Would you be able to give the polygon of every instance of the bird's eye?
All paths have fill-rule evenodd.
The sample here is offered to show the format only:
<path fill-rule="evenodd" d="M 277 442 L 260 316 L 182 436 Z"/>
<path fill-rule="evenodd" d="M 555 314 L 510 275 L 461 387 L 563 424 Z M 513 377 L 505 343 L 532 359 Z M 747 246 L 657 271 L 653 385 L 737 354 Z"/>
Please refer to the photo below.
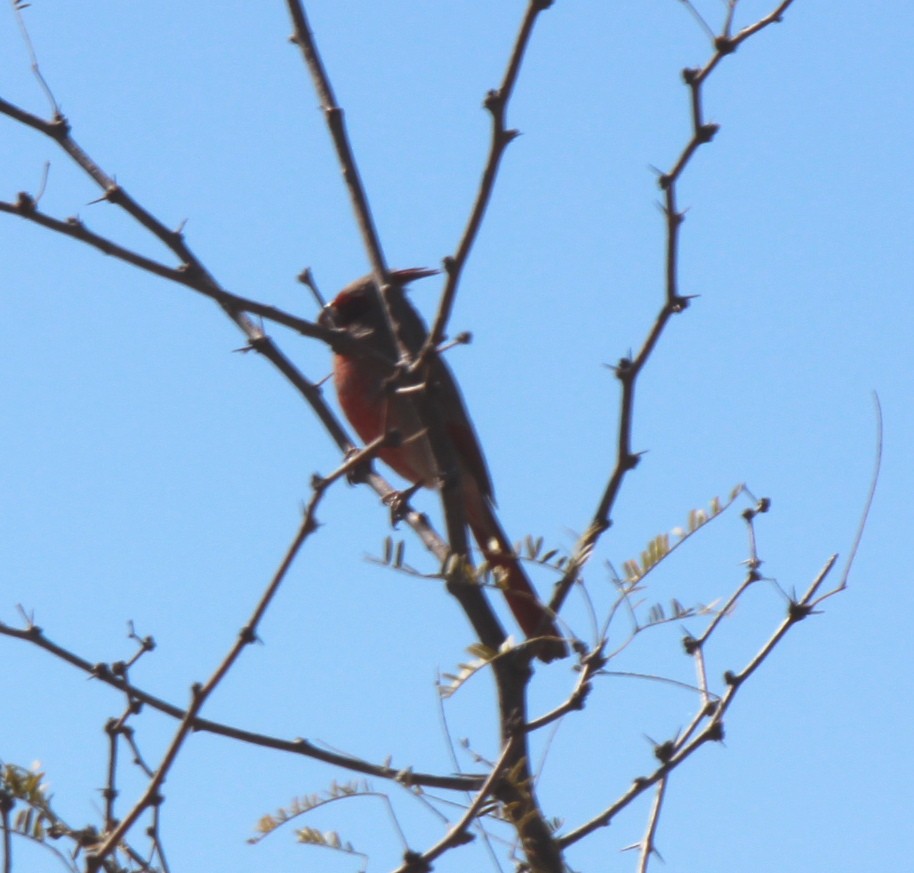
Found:
<path fill-rule="evenodd" d="M 352 292 L 344 295 L 340 295 L 334 303 L 334 308 L 336 312 L 336 321 L 339 326 L 348 326 L 360 320 L 367 313 L 369 302 L 363 292 Z"/>

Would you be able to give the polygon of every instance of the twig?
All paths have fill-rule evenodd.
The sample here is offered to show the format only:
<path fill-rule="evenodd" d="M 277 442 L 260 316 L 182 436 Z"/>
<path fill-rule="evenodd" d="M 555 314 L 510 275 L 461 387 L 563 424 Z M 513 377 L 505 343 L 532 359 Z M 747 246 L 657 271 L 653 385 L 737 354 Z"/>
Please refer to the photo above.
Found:
<path fill-rule="evenodd" d="M 241 630 L 236 641 L 205 685 L 195 684 L 192 689 L 192 700 L 164 756 L 142 795 L 134 806 L 108 834 L 104 841 L 91 856 L 90 870 L 97 870 L 102 862 L 114 851 L 143 812 L 150 807 L 157 807 L 161 802 L 160 790 L 181 748 L 193 728 L 194 721 L 209 697 L 225 677 L 246 647 L 256 641 L 256 633 L 261 620 L 279 589 L 300 549 L 308 537 L 317 530 L 316 510 L 331 478 L 315 483 L 314 491 L 297 534 L 277 570 L 254 609 L 247 623 Z"/>
<path fill-rule="evenodd" d="M 373 764 L 360 758 L 328 751 L 302 738 L 290 740 L 246 730 L 232 725 L 197 717 L 192 722 L 193 731 L 210 733 L 250 744 L 288 753 L 298 754 L 336 766 L 379 778 L 394 780 L 400 779 L 405 771 L 401 768 Z M 105 663 L 92 663 L 48 639 L 40 627 L 32 626 L 25 629 L 14 628 L 0 622 L 0 635 L 22 640 L 33 644 L 75 667 L 91 677 L 127 694 L 146 705 L 175 719 L 182 720 L 186 717 L 186 709 L 164 700 L 114 674 Z M 476 775 L 445 776 L 409 770 L 409 781 L 421 786 L 465 791 L 478 789 L 485 777 Z"/>
<path fill-rule="evenodd" d="M 183 271 L 193 278 L 195 288 L 206 287 L 225 312 L 245 334 L 251 347 L 268 359 L 306 399 L 338 446 L 345 452 L 352 448 L 353 443 L 322 398 L 319 389 L 304 377 L 242 309 L 236 307 L 230 297 L 223 296 L 219 284 L 193 253 L 180 231 L 172 231 L 130 196 L 126 190 L 100 168 L 70 135 L 70 127 L 66 119 L 58 115 L 50 123 L 0 98 L 0 112 L 52 138 L 70 157 L 104 192 L 103 199 L 120 207 L 175 254 L 181 262 Z"/>
<path fill-rule="evenodd" d="M 600 813 L 559 839 L 560 847 L 566 848 L 582 839 L 599 828 L 607 826 L 616 815 L 647 790 L 679 766 L 708 741 L 720 741 L 723 737 L 723 718 L 743 684 L 765 660 L 792 627 L 810 614 L 810 607 L 819 589 L 833 567 L 837 558 L 833 554 L 802 596 L 789 607 L 787 616 L 739 673 L 728 672 L 725 677 L 729 687 L 710 712 L 700 712 L 696 719 L 708 719 L 707 724 L 692 740 L 684 741 L 690 732 L 664 746 L 668 749 L 661 764 L 650 775 L 637 778 L 626 792 Z"/>
<path fill-rule="evenodd" d="M 650 859 L 656 852 L 656 833 L 659 822 L 659 818 L 669 778 L 665 777 L 660 779 L 657 785 L 651 809 L 645 834 L 642 840 L 638 868 L 638 873 L 646 873 Z"/>
<path fill-rule="evenodd" d="M 0 98 L 0 112 L 54 139 L 64 150 L 105 192 L 105 198 L 120 206 L 177 255 L 182 264 L 181 271 L 194 281 L 182 283 L 212 297 L 247 336 L 250 347 L 266 357 L 306 400 L 343 453 L 349 453 L 355 445 L 325 402 L 319 388 L 303 376 L 262 330 L 245 315 L 246 311 L 276 320 L 309 335 L 322 330 L 321 338 L 333 345 L 364 355 L 364 343 L 346 344 L 346 339 L 335 333 L 305 322 L 296 322 L 270 307 L 262 308 L 260 304 L 227 294 L 191 252 L 180 232 L 172 232 L 138 204 L 81 149 L 70 136 L 68 122 L 59 116 L 48 122 Z M 408 511 L 403 517 L 426 547 L 444 564 L 450 553 L 448 546 L 422 514 Z M 62 233 L 64 223 L 31 209 L 33 199 L 24 195 L 17 204 L 0 204 L 0 210 L 20 214 L 22 209 L 42 217 L 39 222 Z M 364 479 L 384 502 L 396 491 L 380 474 L 369 472 Z M 86 241 L 103 251 L 109 242 L 84 229 L 70 232 L 71 236 L 84 235 Z M 141 265 L 155 273 L 151 260 L 149 265 Z M 131 253 L 131 258 L 142 259 L 141 255 Z"/>
<path fill-rule="evenodd" d="M 620 411 L 615 465 L 587 531 L 580 538 L 566 572 L 557 584 L 549 606 L 554 612 L 558 612 L 600 537 L 611 526 L 611 513 L 626 474 L 637 466 L 640 456 L 632 451 L 631 440 L 636 382 L 670 319 L 688 307 L 690 298 L 678 292 L 678 254 L 679 232 L 684 216 L 677 206 L 675 185 L 698 148 L 712 140 L 719 126 L 704 123 L 701 102 L 701 87 L 720 61 L 748 38 L 781 18 L 793 0 L 784 0 L 773 12 L 731 37 L 726 30 L 714 42 L 714 53 L 702 69 L 686 69 L 682 76 L 690 89 L 692 116 L 692 134 L 670 171 L 660 175 L 658 183 L 665 196 L 664 211 L 666 222 L 666 273 L 664 301 L 641 348 L 634 358 L 622 358 L 614 369 L 621 386 Z"/>
<path fill-rule="evenodd" d="M 881 405 L 878 394 L 874 392 L 873 396 L 876 419 L 876 445 L 873 471 L 871 476 L 870 485 L 864 507 L 850 551 L 838 586 L 815 601 L 813 607 L 837 593 L 846 589 L 849 575 L 857 554 L 874 500 L 880 474 L 883 448 L 883 418 Z"/>
<path fill-rule="evenodd" d="M 372 266 L 376 289 L 389 334 L 395 340 L 401 362 L 408 364 L 419 350 L 409 340 L 407 325 L 409 319 L 399 317 L 398 312 L 409 306 L 398 287 L 391 285 L 384 257 L 346 131 L 343 111 L 337 102 L 316 46 L 301 0 L 285 0 L 295 29 L 291 40 L 300 47 L 320 101 L 337 154 L 356 217 Z M 421 391 L 416 397 L 415 406 L 421 422 L 427 430 L 429 443 L 438 470 L 457 471 L 446 478 L 441 489 L 448 542 L 434 542 L 430 546 L 446 565 L 445 573 L 449 592 L 457 597 L 482 642 L 495 649 L 505 637 L 504 632 L 477 586 L 467 585 L 460 564 L 470 556 L 459 484 L 459 469 L 452 456 L 453 450 L 438 409 Z M 416 376 L 404 367 L 398 377 L 401 388 L 416 384 Z M 426 545 L 432 539 L 427 528 L 423 535 Z M 418 383 L 426 381 L 420 377 Z"/>
<path fill-rule="evenodd" d="M 497 781 L 504 776 L 509 760 L 515 751 L 514 746 L 520 742 L 519 735 L 514 735 L 505 745 L 498 759 L 494 764 L 488 776 L 473 800 L 459 820 L 451 827 L 442 839 L 423 853 L 407 853 L 407 861 L 393 873 L 413 873 L 431 870 L 431 862 L 453 847 L 468 842 L 472 837 L 466 832 L 488 799 Z"/>
<path fill-rule="evenodd" d="M 444 260 L 447 278 L 440 302 L 424 348 L 417 359 L 420 363 L 443 342 L 461 274 L 477 236 L 492 194 L 501 159 L 506 148 L 520 133 L 516 130 L 507 130 L 506 125 L 507 108 L 517 80 L 522 62 L 538 16 L 552 5 L 552 0 L 530 0 L 519 30 L 501 85 L 497 90 L 489 90 L 483 105 L 491 115 L 492 129 L 489 153 L 472 210 L 455 255 Z"/>
<path fill-rule="evenodd" d="M 356 757 L 329 751 L 301 738 L 289 740 L 250 731 L 231 725 L 190 715 L 190 725 L 195 732 L 206 732 L 243 742 L 288 753 L 298 754 L 336 766 L 379 778 L 398 781 L 405 778 L 409 783 L 427 787 L 466 791 L 477 790 L 485 779 L 480 775 L 445 776 L 372 763 Z M 49 639 L 41 628 L 28 620 L 26 628 L 14 628 L 0 621 L 0 634 L 33 644 L 91 677 L 125 693 L 128 697 L 182 722 L 188 721 L 188 710 L 164 700 L 131 683 L 124 674 L 103 663 L 93 663 Z M 325 482 L 334 481 L 362 463 L 378 449 L 379 443 L 373 444 L 360 453 L 353 454 L 338 470 L 326 477 Z"/>
<path fill-rule="evenodd" d="M 692 0 L 679 0 L 685 7 L 712 41 L 716 38 L 716 34 L 691 1 Z"/>
<path fill-rule="evenodd" d="M 36 52 L 25 22 L 23 15 L 24 6 L 20 0 L 11 0 L 11 4 L 24 43 L 29 54 L 31 70 L 50 105 L 52 113 L 59 114 L 59 106 L 46 80 L 41 72 Z"/>
<path fill-rule="evenodd" d="M 153 811 L 153 822 L 150 835 L 153 845 L 153 857 L 157 856 L 160 862 L 162 873 L 169 873 L 170 869 L 164 853 L 164 848 L 159 835 L 160 831 L 160 808 L 156 807 Z"/>
<path fill-rule="evenodd" d="M 587 698 L 592 690 L 592 682 L 594 675 L 605 666 L 607 660 L 604 655 L 602 644 L 582 658 L 579 678 L 567 699 L 563 703 L 541 716 L 528 722 L 525 729 L 529 734 L 539 730 L 562 717 L 569 712 L 583 709 Z"/>
<path fill-rule="evenodd" d="M 89 229 L 79 217 L 72 217 L 62 220 L 36 209 L 37 199 L 21 192 L 16 203 L 0 201 L 0 212 L 18 216 L 55 232 L 89 245 L 110 256 L 157 276 L 191 289 L 213 300 L 225 309 L 246 312 L 287 327 L 305 336 L 324 340 L 329 344 L 339 340 L 330 330 L 280 309 L 229 292 L 211 280 L 206 280 L 183 266 L 173 267 L 143 255 Z"/>
<path fill-rule="evenodd" d="M 286 0 L 286 5 L 292 19 L 294 31 L 291 39 L 301 50 L 308 68 L 332 137 L 347 188 L 378 287 L 383 288 L 388 282 L 387 269 L 380 243 L 345 127 L 344 112 L 338 104 L 315 43 L 301 0 Z"/>
<path fill-rule="evenodd" d="M 747 561 L 748 569 L 745 577 L 711 621 L 705 631 L 697 638 L 690 640 L 690 645 L 701 648 L 723 619 L 730 614 L 737 601 L 751 585 L 761 579 L 761 575 L 758 569 L 761 563 L 758 557 L 754 528 L 754 519 L 757 512 L 766 512 L 768 507 L 768 500 L 759 501 L 758 507 L 754 510 L 748 510 L 743 513 L 744 520 L 746 520 L 750 543 L 750 556 Z"/>

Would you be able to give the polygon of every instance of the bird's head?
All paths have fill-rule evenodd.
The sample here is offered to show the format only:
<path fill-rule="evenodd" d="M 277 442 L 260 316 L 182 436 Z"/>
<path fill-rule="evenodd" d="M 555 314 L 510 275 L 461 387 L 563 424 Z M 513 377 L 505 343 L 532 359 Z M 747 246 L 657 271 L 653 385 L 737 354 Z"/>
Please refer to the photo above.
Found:
<path fill-rule="evenodd" d="M 353 335 L 359 336 L 375 332 L 385 324 L 384 314 L 380 310 L 378 294 L 373 276 L 369 274 L 349 284 L 337 294 L 333 301 L 325 306 L 321 312 L 317 322 L 324 327 L 342 329 Z M 390 271 L 391 282 L 401 288 L 412 281 L 437 274 L 438 270 L 426 268 L 413 268 L 401 270 Z"/>

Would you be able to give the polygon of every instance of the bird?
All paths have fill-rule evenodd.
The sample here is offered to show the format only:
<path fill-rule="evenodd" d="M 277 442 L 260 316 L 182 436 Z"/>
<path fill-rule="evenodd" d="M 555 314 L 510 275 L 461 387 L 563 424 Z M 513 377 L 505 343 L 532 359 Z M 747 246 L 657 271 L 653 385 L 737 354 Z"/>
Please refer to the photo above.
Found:
<path fill-rule="evenodd" d="M 362 441 L 368 443 L 394 430 L 398 435 L 397 443 L 380 448 L 377 455 L 401 477 L 418 487 L 438 488 L 440 476 L 427 433 L 410 392 L 391 390 L 390 377 L 399 358 L 397 340 L 413 358 L 421 349 L 428 335 L 424 321 L 402 292 L 405 284 L 439 272 L 423 268 L 390 271 L 391 316 L 384 311 L 373 275 L 364 276 L 344 287 L 322 311 L 318 320 L 321 326 L 338 329 L 367 346 L 362 354 L 338 346 L 333 357 L 333 379 L 339 405 Z M 552 616 L 541 603 L 495 513 L 493 487 L 478 438 L 453 375 L 440 355 L 430 355 L 425 383 L 429 387 L 459 468 L 462 505 L 466 521 L 483 556 L 500 578 L 507 603 L 527 638 L 540 638 L 536 656 L 547 662 L 567 656 L 569 650 Z"/>

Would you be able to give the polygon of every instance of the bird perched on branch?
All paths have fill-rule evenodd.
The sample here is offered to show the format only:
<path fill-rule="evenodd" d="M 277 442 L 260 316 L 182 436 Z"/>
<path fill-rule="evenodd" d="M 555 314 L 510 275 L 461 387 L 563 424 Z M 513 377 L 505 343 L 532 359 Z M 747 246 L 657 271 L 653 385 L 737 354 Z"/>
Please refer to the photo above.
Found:
<path fill-rule="evenodd" d="M 334 382 L 342 410 L 362 440 L 367 443 L 393 430 L 400 435 L 397 444 L 380 448 L 379 457 L 398 474 L 416 486 L 436 488 L 441 480 L 428 435 L 416 406 L 414 395 L 392 386 L 393 365 L 401 359 L 397 343 L 411 356 L 416 356 L 428 335 L 424 323 L 401 292 L 406 283 L 438 272 L 426 269 L 394 270 L 390 275 L 395 303 L 386 314 L 372 276 L 363 277 L 344 288 L 321 314 L 320 324 L 342 330 L 365 345 L 364 353 L 337 351 L 334 356 Z M 527 637 L 544 637 L 537 654 L 547 662 L 569 654 L 553 619 L 540 602 L 494 512 L 493 488 L 479 442 L 452 374 L 439 355 L 432 354 L 424 381 L 436 406 L 459 468 L 460 491 L 465 519 L 485 559 L 500 577 L 507 603 Z"/>

